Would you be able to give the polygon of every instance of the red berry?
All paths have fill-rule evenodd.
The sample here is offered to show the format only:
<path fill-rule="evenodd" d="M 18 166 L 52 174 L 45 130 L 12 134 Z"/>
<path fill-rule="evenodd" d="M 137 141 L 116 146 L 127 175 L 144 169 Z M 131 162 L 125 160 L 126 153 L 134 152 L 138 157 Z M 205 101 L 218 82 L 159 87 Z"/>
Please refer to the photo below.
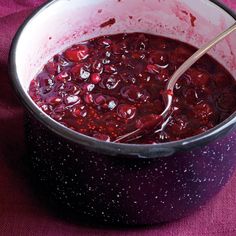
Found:
<path fill-rule="evenodd" d="M 67 72 L 65 71 L 62 72 L 55 77 L 55 81 L 63 83 L 65 83 L 67 79 L 69 76 Z"/>
<path fill-rule="evenodd" d="M 219 73 L 215 75 L 214 74 L 213 78 L 217 87 L 219 88 L 223 88 L 229 86 L 230 83 L 231 85 L 232 81 L 231 77 L 230 77 L 226 74 Z"/>
<path fill-rule="evenodd" d="M 85 103 L 89 104 L 93 103 L 93 96 L 90 94 L 86 94 L 85 96 L 84 94 L 84 99 Z"/>
<path fill-rule="evenodd" d="M 103 71 L 103 63 L 98 60 L 94 61 L 94 63 L 92 65 L 92 69 L 94 73 L 99 73 L 100 75 Z"/>
<path fill-rule="evenodd" d="M 52 96 L 50 98 L 49 96 L 46 100 L 46 103 L 50 105 L 55 106 L 61 103 L 62 101 L 62 99 L 60 97 Z"/>
<path fill-rule="evenodd" d="M 107 47 L 111 46 L 112 42 L 110 39 L 106 38 L 101 38 L 98 42 L 99 45 Z"/>
<path fill-rule="evenodd" d="M 111 90 L 116 89 L 121 81 L 119 76 L 111 75 L 107 76 L 106 75 L 99 84 L 99 85 L 101 88 L 105 88 L 109 90 Z"/>
<path fill-rule="evenodd" d="M 101 105 L 99 106 L 106 104 L 106 97 L 101 94 L 98 94 L 94 96 L 94 101 L 96 105 Z"/>
<path fill-rule="evenodd" d="M 161 69 L 159 72 L 158 77 L 157 75 L 158 80 L 162 81 L 166 81 L 169 80 L 170 77 L 169 72 L 167 69 Z"/>
<path fill-rule="evenodd" d="M 159 73 L 160 69 L 157 65 L 149 64 L 148 64 L 146 68 L 146 71 L 151 74 L 154 74 Z"/>
<path fill-rule="evenodd" d="M 184 96 L 186 100 L 187 103 L 190 104 L 196 104 L 197 100 L 198 102 L 198 98 L 199 98 L 196 90 L 192 88 L 189 88 L 184 94 Z"/>
<path fill-rule="evenodd" d="M 190 79 L 193 85 L 200 87 L 203 86 L 207 86 L 211 79 L 209 74 L 205 71 L 203 71 L 195 69 L 188 69 L 190 70 L 186 73 L 190 76 Z"/>
<path fill-rule="evenodd" d="M 54 62 L 48 62 L 45 66 L 45 70 L 51 75 L 56 75 L 58 72 L 58 67 L 59 67 L 58 63 Z"/>
<path fill-rule="evenodd" d="M 187 117 L 183 115 L 181 116 L 179 116 L 175 117 L 171 126 L 171 131 L 172 133 L 177 135 L 180 136 L 184 134 L 188 131 L 188 126 L 189 122 Z"/>
<path fill-rule="evenodd" d="M 101 81 L 101 77 L 99 73 L 95 73 L 91 75 L 91 81 L 93 84 L 97 84 Z"/>
<path fill-rule="evenodd" d="M 105 65 L 104 67 L 104 71 L 107 73 L 112 74 L 116 72 L 117 72 L 117 70 L 114 65 Z"/>
<path fill-rule="evenodd" d="M 171 62 L 177 66 L 178 67 L 190 57 L 193 53 L 190 49 L 186 47 L 186 48 L 182 46 L 179 47 L 175 49 L 175 50 L 171 52 L 170 57 Z"/>
<path fill-rule="evenodd" d="M 193 108 L 194 116 L 199 122 L 199 123 L 204 124 L 208 123 L 209 120 L 211 120 L 214 114 L 214 111 L 210 104 L 203 102 L 199 104 L 198 104 Z"/>
<path fill-rule="evenodd" d="M 77 106 L 73 112 L 73 115 L 76 117 L 85 117 L 87 114 L 87 110 L 86 110 L 84 105 L 77 105 Z"/>
<path fill-rule="evenodd" d="M 136 102 L 141 101 L 146 102 L 150 97 L 149 93 L 144 89 L 138 88 L 140 87 L 133 85 L 129 85 L 131 86 L 126 86 L 121 89 L 121 93 L 122 97 L 126 98 L 127 99 L 132 102 Z"/>
<path fill-rule="evenodd" d="M 67 49 L 65 52 L 65 57 L 69 60 L 74 62 L 78 62 L 85 59 L 89 56 L 89 50 L 87 46 L 85 45 L 78 45 L 78 46 L 71 48 Z"/>
<path fill-rule="evenodd" d="M 80 102 L 80 98 L 78 96 L 74 95 L 70 95 L 64 98 L 64 100 L 65 104 L 68 105 L 72 105 L 76 103 Z"/>
<path fill-rule="evenodd" d="M 127 120 L 134 118 L 136 113 L 136 107 L 131 105 L 124 104 L 120 104 L 122 105 L 119 105 L 117 109 L 117 113 L 119 116 L 120 117 Z"/>
<path fill-rule="evenodd" d="M 153 51 L 155 52 L 151 52 L 150 56 L 149 54 L 148 62 L 151 64 L 156 64 L 163 67 L 164 65 L 165 67 L 168 66 L 168 55 L 166 53 L 158 51 Z"/>
<path fill-rule="evenodd" d="M 217 100 L 217 104 L 218 106 L 221 110 L 231 112 L 229 111 L 234 111 L 236 107 L 236 98 L 235 94 L 233 95 L 230 93 L 224 93 L 220 95 Z"/>

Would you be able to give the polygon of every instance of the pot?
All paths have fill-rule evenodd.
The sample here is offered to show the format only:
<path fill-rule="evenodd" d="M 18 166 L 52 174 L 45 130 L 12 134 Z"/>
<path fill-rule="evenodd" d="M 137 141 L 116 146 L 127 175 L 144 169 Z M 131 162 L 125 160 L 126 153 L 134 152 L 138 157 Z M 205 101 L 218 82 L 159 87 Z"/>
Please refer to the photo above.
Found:
<path fill-rule="evenodd" d="M 34 103 L 28 94 L 29 84 L 45 63 L 55 54 L 80 41 L 103 35 L 127 32 L 143 32 L 165 36 L 183 41 L 198 47 L 209 40 L 235 22 L 236 15 L 217 1 L 199 0 L 180 0 L 176 1 L 162 0 L 114 0 L 110 1 L 102 0 L 54 0 L 44 5 L 25 22 L 19 30 L 13 42 L 10 55 L 10 73 L 14 87 L 25 107 L 29 116 L 26 126 L 26 141 L 29 159 L 31 163 L 34 174 L 50 196 L 61 206 L 73 212 L 78 216 L 93 219 L 100 222 L 112 224 L 154 224 L 169 221 L 183 217 L 202 206 L 220 190 L 232 174 L 235 167 L 236 157 L 236 133 L 235 129 L 236 113 L 214 128 L 202 134 L 182 140 L 168 143 L 151 145 L 121 144 L 105 142 L 80 134 L 61 125 L 42 112 Z M 236 79 L 236 49 L 235 38 L 236 34 L 233 34 L 210 51 L 211 55 L 227 68 Z M 112 19 L 115 23 L 111 25 L 105 23 Z"/>

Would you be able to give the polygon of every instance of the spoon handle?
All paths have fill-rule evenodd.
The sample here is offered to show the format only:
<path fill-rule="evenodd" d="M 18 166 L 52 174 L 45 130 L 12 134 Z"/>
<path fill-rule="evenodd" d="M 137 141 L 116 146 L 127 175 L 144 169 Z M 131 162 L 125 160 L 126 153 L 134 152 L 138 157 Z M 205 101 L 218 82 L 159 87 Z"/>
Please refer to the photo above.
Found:
<path fill-rule="evenodd" d="M 233 25 L 226 30 L 220 34 L 215 38 L 209 42 L 204 45 L 197 51 L 188 59 L 180 66 L 172 76 L 167 86 L 167 90 L 173 91 L 175 85 L 180 76 L 183 74 L 197 61 L 205 54 L 214 46 L 234 31 L 236 30 L 236 23 L 233 24 Z"/>
<path fill-rule="evenodd" d="M 160 114 L 164 117 L 166 117 L 168 114 L 170 110 L 172 103 L 173 95 L 172 95 L 174 88 L 175 85 L 177 81 L 190 67 L 204 55 L 214 46 L 226 37 L 236 30 L 236 23 L 233 24 L 233 25 L 223 32 L 216 37 L 212 40 L 204 45 L 198 50 L 188 59 L 178 68 L 172 76 L 167 85 L 167 91 L 170 91 L 169 95 L 168 93 L 165 99 L 166 101 L 166 107 L 162 114 Z"/>

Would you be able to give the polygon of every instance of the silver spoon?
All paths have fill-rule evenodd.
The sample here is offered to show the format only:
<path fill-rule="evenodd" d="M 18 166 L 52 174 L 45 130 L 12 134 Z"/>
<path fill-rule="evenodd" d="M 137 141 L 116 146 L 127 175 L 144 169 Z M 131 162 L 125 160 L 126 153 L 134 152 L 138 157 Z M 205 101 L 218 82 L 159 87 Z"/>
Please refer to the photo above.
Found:
<path fill-rule="evenodd" d="M 157 115 L 153 115 L 156 120 L 156 121 L 151 123 L 147 123 L 149 129 L 153 127 L 154 128 L 162 124 L 170 113 L 173 100 L 173 93 L 175 85 L 178 79 L 197 61 L 205 54 L 214 46 L 226 37 L 236 30 L 236 23 L 234 23 L 234 24 L 215 38 L 208 43 L 205 44 L 180 66 L 171 77 L 167 84 L 166 91 L 163 95 L 164 97 L 164 101 L 166 101 L 166 107 L 162 114 L 158 116 Z M 137 129 L 132 132 L 128 133 L 117 138 L 114 142 L 121 142 L 125 140 L 129 140 L 129 141 L 140 138 L 141 137 L 147 133 L 143 133 L 145 129 L 145 123 L 142 127 Z"/>

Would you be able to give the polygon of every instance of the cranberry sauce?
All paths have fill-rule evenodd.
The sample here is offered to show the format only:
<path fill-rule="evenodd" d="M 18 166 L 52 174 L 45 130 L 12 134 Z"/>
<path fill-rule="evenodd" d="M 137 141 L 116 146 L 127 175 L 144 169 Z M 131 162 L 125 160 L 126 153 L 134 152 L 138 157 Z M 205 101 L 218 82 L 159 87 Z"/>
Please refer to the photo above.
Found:
<path fill-rule="evenodd" d="M 178 41 L 163 37 L 139 33 L 123 34 L 99 37 L 73 46 L 62 53 L 54 56 L 52 60 L 47 63 L 44 68 L 30 84 L 29 93 L 31 97 L 41 109 L 58 122 L 80 133 L 105 141 L 114 141 L 120 136 L 136 130 L 146 122 L 152 123 L 164 109 L 164 103 L 162 99 L 162 92 L 165 88 L 167 82 L 175 70 L 189 57 L 197 50 L 193 47 Z M 199 134 L 219 124 L 236 110 L 236 82 L 228 72 L 207 54 L 182 76 L 176 85 L 174 95 L 173 109 L 167 124 L 145 133 L 142 138 L 130 142 L 147 144 L 173 141 Z"/>

